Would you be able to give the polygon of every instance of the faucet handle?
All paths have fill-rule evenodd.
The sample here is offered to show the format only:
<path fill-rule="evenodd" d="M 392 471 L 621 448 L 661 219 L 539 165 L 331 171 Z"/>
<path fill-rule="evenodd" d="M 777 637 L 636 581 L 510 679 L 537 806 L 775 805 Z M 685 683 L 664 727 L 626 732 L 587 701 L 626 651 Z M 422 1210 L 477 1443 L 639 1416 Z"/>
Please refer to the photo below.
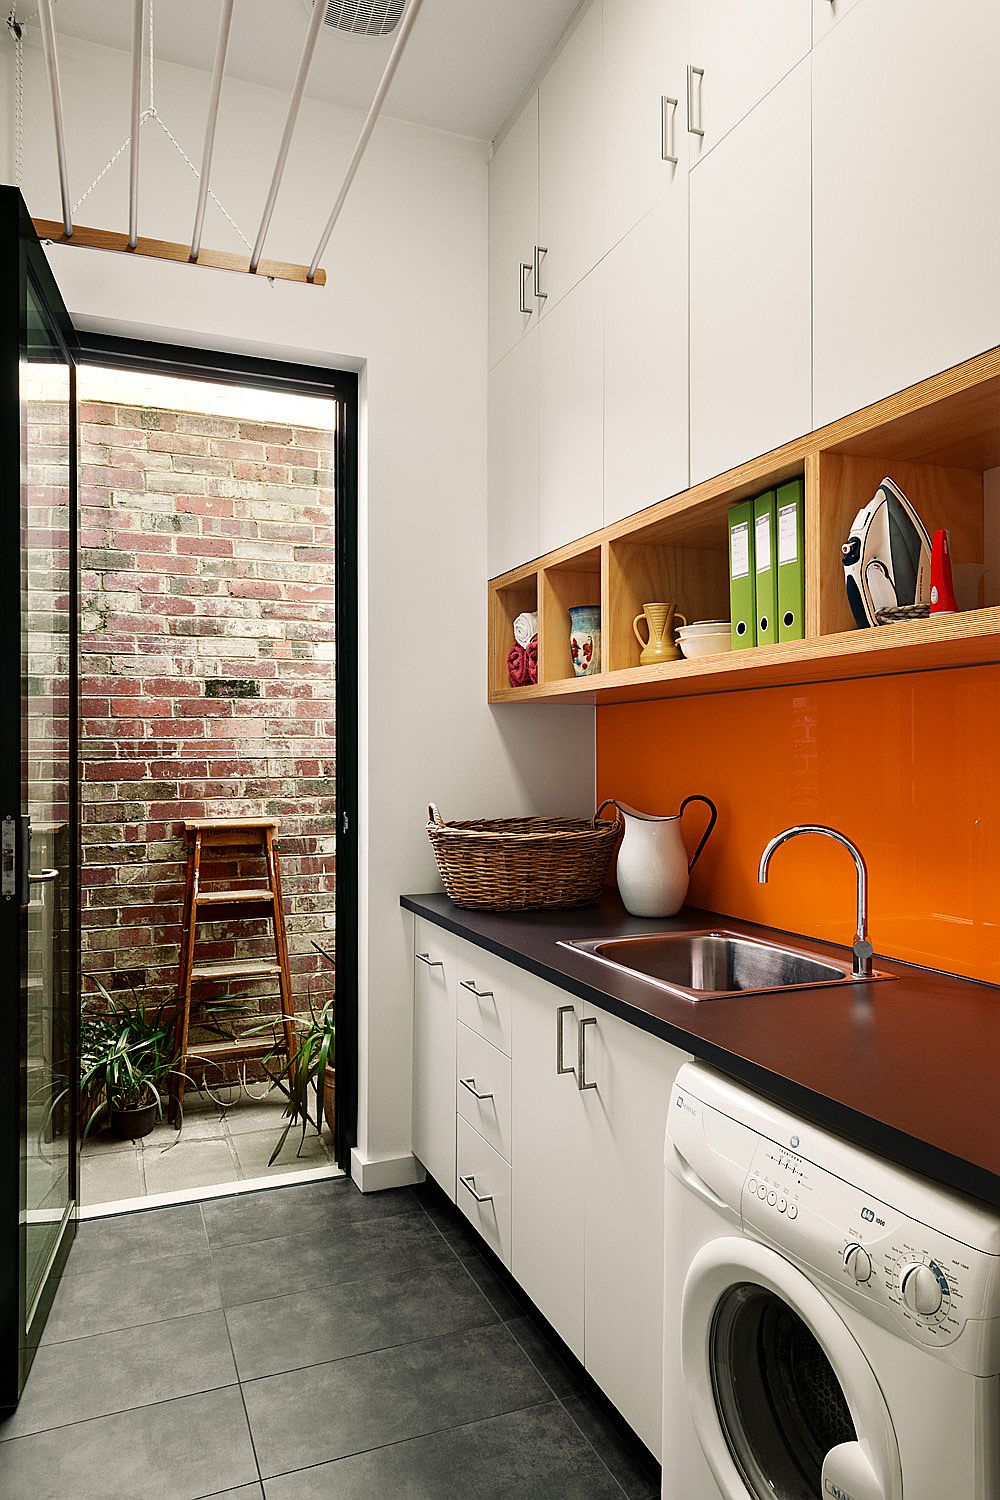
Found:
<path fill-rule="evenodd" d="M 854 963 L 852 977 L 861 978 L 869 978 L 872 976 L 874 949 L 867 937 L 862 938 L 859 934 L 853 945 Z"/>

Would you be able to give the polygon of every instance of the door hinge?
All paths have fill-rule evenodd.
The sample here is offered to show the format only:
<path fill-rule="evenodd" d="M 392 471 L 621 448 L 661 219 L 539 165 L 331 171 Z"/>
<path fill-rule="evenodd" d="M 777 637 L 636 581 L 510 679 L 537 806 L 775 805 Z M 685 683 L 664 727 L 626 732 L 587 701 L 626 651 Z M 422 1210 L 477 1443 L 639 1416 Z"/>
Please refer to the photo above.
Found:
<path fill-rule="evenodd" d="M 344 811 L 341 815 L 341 831 L 345 836 L 349 831 L 350 826 L 348 812 Z"/>

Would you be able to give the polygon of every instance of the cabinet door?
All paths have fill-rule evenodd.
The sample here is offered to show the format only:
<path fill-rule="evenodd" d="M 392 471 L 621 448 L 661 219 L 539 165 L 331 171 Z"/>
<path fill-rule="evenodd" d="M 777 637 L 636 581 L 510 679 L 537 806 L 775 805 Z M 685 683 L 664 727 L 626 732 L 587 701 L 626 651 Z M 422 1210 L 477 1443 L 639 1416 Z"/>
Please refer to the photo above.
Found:
<path fill-rule="evenodd" d="M 488 489 L 487 560 L 489 576 L 498 575 L 538 555 L 539 413 L 539 329 L 532 329 L 488 375 Z"/>
<path fill-rule="evenodd" d="M 997 60 L 1000 55 L 1000 7 L 962 0 L 943 6 L 928 0 L 860 0 L 817 47 L 813 59 L 813 91 L 815 418 L 818 426 L 1000 343 L 1000 91 L 997 87 Z"/>
<path fill-rule="evenodd" d="M 690 175 L 690 278 L 691 484 L 717 474 L 811 429 L 810 63 L 808 59 L 779 84 Z"/>
<path fill-rule="evenodd" d="M 683 188 L 671 192 L 608 254 L 602 268 L 604 279 L 604 525 L 688 487 L 688 222 L 686 173 Z"/>
<path fill-rule="evenodd" d="M 850 11 L 859 0 L 812 0 L 813 12 L 813 43 L 814 47 Z"/>
<path fill-rule="evenodd" d="M 537 302 L 533 293 L 534 252 L 537 239 L 538 201 L 538 95 L 533 93 L 492 157 L 489 169 L 489 236 L 490 368 L 498 362 L 536 321 Z M 531 267 L 531 273 L 521 271 L 525 264 Z"/>
<path fill-rule="evenodd" d="M 541 289 L 546 295 L 542 313 L 543 319 L 599 260 L 603 252 L 602 10 L 603 0 L 595 0 L 580 21 L 539 86 L 539 239 L 546 252 L 541 264 Z"/>
<path fill-rule="evenodd" d="M 453 947 L 439 930 L 418 918 L 415 923 L 413 1045 L 413 1102 L 412 1127 L 414 1155 L 454 1202 L 455 1198 L 456 1126 L 456 1007 Z"/>
<path fill-rule="evenodd" d="M 594 270 L 543 320 L 539 328 L 540 362 L 538 541 L 543 553 L 603 526 L 603 266 Z"/>
<path fill-rule="evenodd" d="M 512 1271 L 519 1283 L 577 1356 L 584 1357 L 584 1173 L 582 1109 L 574 1071 L 558 1073 L 560 1046 L 568 1069 L 576 1065 L 577 1023 L 583 1007 L 564 992 L 519 972 L 513 1010 L 512 1065 Z"/>
<path fill-rule="evenodd" d="M 663 0 L 604 0 L 604 234 L 606 250 L 617 244 L 666 193 L 685 194 L 688 155 L 684 92 L 688 57 L 687 4 L 665 4 Z"/>
<path fill-rule="evenodd" d="M 809 54 L 812 37 L 812 18 L 809 0 L 690 0 L 690 64 L 704 72 L 689 78 L 690 98 L 685 90 L 685 125 L 701 127 L 703 135 L 690 134 L 693 165 L 706 156 L 721 139 L 760 102 L 793 67 Z"/>
<path fill-rule="evenodd" d="M 650 1449 L 659 1457 L 662 1418 L 664 1189 L 664 1146 L 667 1110 L 672 1082 L 687 1055 L 609 1013 L 585 1006 L 584 1082 L 597 1085 L 582 1092 L 586 1125 L 585 1363 L 589 1372 Z"/>

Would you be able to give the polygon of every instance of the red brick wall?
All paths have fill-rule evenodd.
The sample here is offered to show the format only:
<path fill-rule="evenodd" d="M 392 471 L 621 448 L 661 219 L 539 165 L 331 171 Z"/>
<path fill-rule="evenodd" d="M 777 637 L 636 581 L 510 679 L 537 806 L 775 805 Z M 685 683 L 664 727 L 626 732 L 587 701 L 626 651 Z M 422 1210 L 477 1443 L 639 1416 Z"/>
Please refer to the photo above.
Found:
<path fill-rule="evenodd" d="M 151 1000 L 171 997 L 176 986 L 184 873 L 183 818 L 219 815 L 277 816 L 295 996 L 300 1008 L 319 985 L 324 966 L 309 944 L 312 936 L 333 946 L 335 876 L 335 792 L 332 432 L 227 417 L 87 401 L 81 408 L 83 969 L 121 986 L 135 979 Z M 202 925 L 201 956 L 248 957 L 271 949 L 265 926 L 240 928 Z M 211 696 L 210 684 L 237 680 L 259 697 Z M 264 994 L 244 984 L 233 993 Z"/>

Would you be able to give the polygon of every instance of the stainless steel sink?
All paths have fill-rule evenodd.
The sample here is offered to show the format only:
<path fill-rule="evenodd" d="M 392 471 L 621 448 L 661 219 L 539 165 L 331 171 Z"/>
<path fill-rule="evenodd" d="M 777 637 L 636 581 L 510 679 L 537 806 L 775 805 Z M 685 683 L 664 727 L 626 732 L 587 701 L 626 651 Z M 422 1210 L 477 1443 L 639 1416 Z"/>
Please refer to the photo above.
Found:
<path fill-rule="evenodd" d="M 850 966 L 720 929 L 713 931 L 642 935 L 615 939 L 563 940 L 559 946 L 574 950 L 614 970 L 642 980 L 693 1002 L 796 989 L 870 982 L 853 977 Z M 871 980 L 893 978 L 889 974 L 873 971 Z"/>

